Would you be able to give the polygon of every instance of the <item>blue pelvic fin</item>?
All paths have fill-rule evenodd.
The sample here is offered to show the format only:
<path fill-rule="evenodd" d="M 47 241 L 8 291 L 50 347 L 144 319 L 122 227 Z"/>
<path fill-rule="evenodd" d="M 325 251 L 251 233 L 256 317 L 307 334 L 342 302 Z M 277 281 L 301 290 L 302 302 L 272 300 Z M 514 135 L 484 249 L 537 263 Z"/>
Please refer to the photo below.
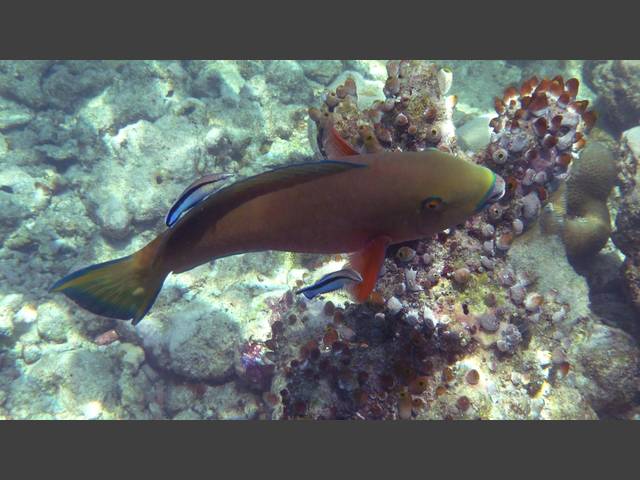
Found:
<path fill-rule="evenodd" d="M 195 181 L 185 189 L 178 199 L 174 203 L 171 207 L 165 219 L 165 224 L 170 227 L 175 224 L 184 213 L 191 208 L 201 202 L 211 194 L 219 189 L 219 183 L 232 175 L 224 174 L 207 175 Z"/>

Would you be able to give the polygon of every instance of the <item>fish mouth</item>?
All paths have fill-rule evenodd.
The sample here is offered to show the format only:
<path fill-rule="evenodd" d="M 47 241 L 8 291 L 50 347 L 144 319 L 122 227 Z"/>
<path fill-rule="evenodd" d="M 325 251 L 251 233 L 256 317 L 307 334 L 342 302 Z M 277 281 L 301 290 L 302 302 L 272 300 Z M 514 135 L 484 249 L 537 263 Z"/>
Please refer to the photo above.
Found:
<path fill-rule="evenodd" d="M 490 196 L 487 201 L 487 203 L 493 203 L 498 201 L 504 196 L 506 189 L 506 183 L 504 179 L 499 175 L 495 174 L 495 178 L 493 187 L 492 192 Z"/>
<path fill-rule="evenodd" d="M 503 178 L 499 175 L 494 173 L 493 181 L 491 187 L 487 192 L 484 197 L 478 205 L 476 210 L 477 212 L 482 210 L 492 203 L 499 201 L 504 195 L 506 190 L 506 184 Z"/>

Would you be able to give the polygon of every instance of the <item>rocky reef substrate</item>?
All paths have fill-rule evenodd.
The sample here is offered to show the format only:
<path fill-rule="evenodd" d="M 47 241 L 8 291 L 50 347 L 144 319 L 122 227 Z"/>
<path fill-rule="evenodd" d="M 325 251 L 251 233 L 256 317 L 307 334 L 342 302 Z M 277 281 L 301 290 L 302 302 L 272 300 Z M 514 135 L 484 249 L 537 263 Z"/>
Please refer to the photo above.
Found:
<path fill-rule="evenodd" d="M 633 64 L 614 62 L 548 62 L 537 66 L 526 62 L 459 62 L 295 61 L 147 61 L 143 62 L 5 61 L 0 62 L 0 391 L 0 417 L 20 419 L 277 419 L 283 418 L 406 419 L 562 419 L 637 418 L 638 408 L 640 269 L 637 171 L 639 127 L 634 112 Z M 46 293 L 55 280 L 77 268 L 132 253 L 164 227 L 164 214 L 184 187 L 203 174 L 224 172 L 246 177 L 277 165 L 321 155 L 317 140 L 325 112 L 346 141 L 358 150 L 442 148 L 488 166 L 511 180 L 513 190 L 499 205 L 433 238 L 389 248 L 377 289 L 365 305 L 353 305 L 340 291 L 309 302 L 292 291 L 340 265 L 346 258 L 267 252 L 229 257 L 168 278 L 152 311 L 138 326 L 89 314 L 62 296 Z M 602 143 L 613 152 L 620 172 L 614 190 L 604 201 L 613 222 L 613 240 L 582 264 L 566 257 L 562 234 L 539 226 L 573 161 L 578 162 L 585 142 Z M 587 113 L 585 101 L 606 106 L 607 131 Z M 621 100 L 620 89 L 629 91 L 628 102 Z"/>

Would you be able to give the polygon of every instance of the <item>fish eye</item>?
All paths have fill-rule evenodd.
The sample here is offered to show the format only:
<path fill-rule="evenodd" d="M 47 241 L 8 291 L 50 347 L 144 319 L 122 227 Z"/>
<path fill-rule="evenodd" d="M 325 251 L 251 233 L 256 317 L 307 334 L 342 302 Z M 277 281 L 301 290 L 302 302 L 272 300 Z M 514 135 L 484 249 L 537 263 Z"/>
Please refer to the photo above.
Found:
<path fill-rule="evenodd" d="M 422 210 L 439 211 L 443 209 L 445 205 L 442 198 L 433 196 L 429 197 L 422 201 Z"/>

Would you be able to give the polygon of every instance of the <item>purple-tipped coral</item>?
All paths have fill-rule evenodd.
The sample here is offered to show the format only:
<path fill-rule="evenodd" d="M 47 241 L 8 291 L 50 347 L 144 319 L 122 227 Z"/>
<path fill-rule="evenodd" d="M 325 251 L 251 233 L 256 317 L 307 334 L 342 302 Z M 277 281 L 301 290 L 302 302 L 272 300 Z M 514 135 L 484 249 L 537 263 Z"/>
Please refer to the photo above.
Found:
<path fill-rule="evenodd" d="M 540 82 L 535 76 L 523 83 L 519 90 L 513 87 L 506 88 L 502 98 L 496 98 L 494 102 L 498 116 L 491 120 L 490 125 L 493 130 L 490 143 L 484 155 L 485 162 L 504 177 L 514 179 L 512 195 L 523 196 L 541 186 L 547 189 L 554 189 L 556 180 L 566 173 L 568 166 L 585 144 L 584 134 L 593 126 L 596 118 L 594 112 L 586 110 L 588 102 L 576 100 L 579 83 L 577 79 L 570 79 L 565 83 L 561 75 L 550 80 L 545 78 Z"/>
<path fill-rule="evenodd" d="M 485 164 L 505 179 L 506 193 L 502 200 L 487 210 L 486 218 L 495 228 L 495 245 L 498 252 L 508 251 L 514 235 L 520 235 L 524 229 L 536 221 L 551 192 L 555 191 L 566 177 L 571 164 L 578 157 L 586 142 L 585 135 L 595 123 L 596 118 L 595 111 L 587 111 L 588 101 L 576 100 L 579 84 L 577 79 L 564 80 L 560 75 L 550 80 L 546 78 L 541 81 L 533 77 L 524 82 L 520 88 L 508 87 L 501 98 L 495 98 L 494 104 L 497 115 L 489 124 L 492 130 L 490 143 L 485 150 L 476 156 L 477 161 Z"/>

